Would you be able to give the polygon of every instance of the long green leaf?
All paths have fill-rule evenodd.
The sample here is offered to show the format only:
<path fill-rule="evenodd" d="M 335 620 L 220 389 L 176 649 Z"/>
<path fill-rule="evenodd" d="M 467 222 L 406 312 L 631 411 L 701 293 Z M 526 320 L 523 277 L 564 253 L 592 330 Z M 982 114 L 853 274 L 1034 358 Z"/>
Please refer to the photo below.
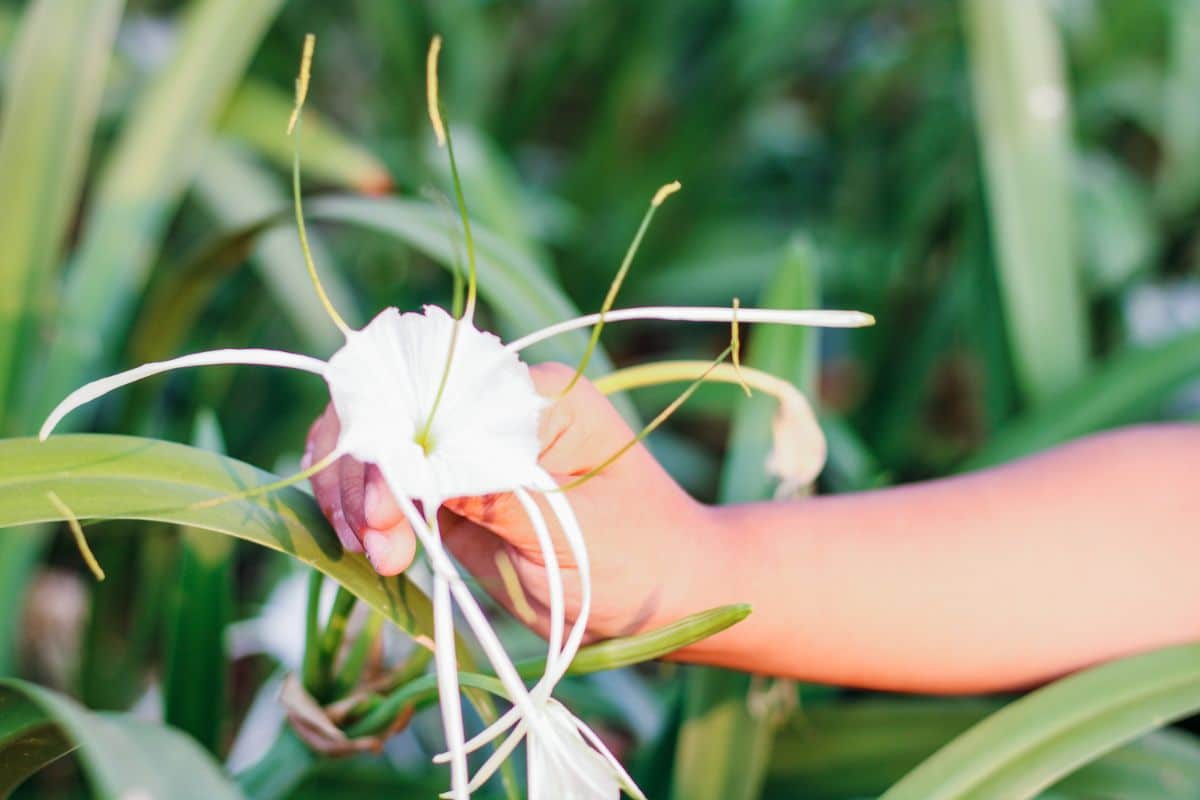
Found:
<path fill-rule="evenodd" d="M 39 0 L 28 5 L 7 64 L 7 80 L 3 102 L 4 122 L 0 135 L 0 170 L 5 196 L 0 217 L 0 329 L 0 434 L 21 428 L 14 404 L 26 366 L 21 351 L 49 306 L 46 297 L 79 196 L 115 32 L 124 3 L 119 0 Z M 0 541 L 0 609 L 20 609 L 31 568 L 43 546 L 45 535 L 33 532 L 19 540 Z M 0 675 L 11 671 L 19 613 L 0 614 Z"/>
<path fill-rule="evenodd" d="M 965 27 L 967 31 L 978 128 L 986 174 L 986 190 L 1000 286 L 1018 382 L 1027 399 L 1037 403 L 1054 394 L 1084 373 L 1089 347 L 1079 283 L 1071 209 L 1069 97 L 1063 74 L 1061 46 L 1044 0 L 964 0 Z"/>
<path fill-rule="evenodd" d="M 384 578 L 376 574 L 363 556 L 345 552 L 310 497 L 295 488 L 200 509 L 187 509 L 190 505 L 272 482 L 276 478 L 249 465 L 203 450 L 157 440 L 105 435 L 60 435 L 41 443 L 34 439 L 0 440 L 0 528 L 62 519 L 45 495 L 54 490 L 80 520 L 120 518 L 163 521 L 235 536 L 290 555 L 330 576 L 408 633 L 432 632 L 432 613 L 428 598 L 406 578 Z M 3 532 L 0 536 L 18 536 L 22 533 Z"/>
<path fill-rule="evenodd" d="M 37 418 L 82 380 L 102 370 L 142 290 L 168 222 L 207 151 L 219 113 L 224 108 L 265 31 L 282 4 L 282 0 L 199 0 L 191 5 L 183 24 L 175 56 L 140 98 L 100 176 L 78 254 L 65 287 L 58 327 L 48 355 L 40 393 L 32 400 L 28 421 Z"/>
<path fill-rule="evenodd" d="M 44 292 L 57 265 L 61 246 L 77 204 L 116 29 L 123 6 L 122 0 L 37 0 L 26 9 L 9 64 L 3 101 L 4 125 L 0 132 L 0 169 L 6 198 L 0 218 L 0 320 L 0 432 L 12 425 L 10 397 L 15 393 L 20 346 L 46 308 Z"/>
<path fill-rule="evenodd" d="M 751 675 L 712 668 L 689 669 L 684 688 L 683 718 L 678 739 L 672 784 L 672 797 L 681 800 L 751 800 L 761 793 L 778 719 L 770 714 L 755 714 L 750 710 L 749 693 L 753 691 Z M 743 399 L 734 421 L 721 489 L 723 502 L 759 500 L 770 496 L 771 484 L 764 465 L 771 446 L 772 399 L 761 395 Z M 810 393 L 815 382 L 817 335 L 813 329 L 762 326 L 754 332 L 747 363 L 790 380 Z M 818 297 L 816 255 L 810 243 L 800 240 L 790 245 L 760 303 L 763 307 L 796 308 L 814 307 Z"/>
<path fill-rule="evenodd" d="M 243 796 L 237 787 L 201 749 L 180 732 L 123 714 L 93 713 L 70 699 L 36 685 L 14 679 L 0 679 L 0 756 L 19 751 L 26 746 L 36 748 L 44 759 L 58 749 L 61 756 L 77 746 L 81 764 L 96 797 L 115 800 L 134 798 L 178 798 L 182 800 L 235 800 Z M 31 763 L 0 757 L 0 796 L 27 775 Z M 6 741 L 6 729 L 10 729 L 10 710 L 25 726 Z"/>
<path fill-rule="evenodd" d="M 997 712 L 937 752 L 885 794 L 886 800 L 949 800 L 953 798 L 1007 798 L 1030 797 L 1078 767 L 1148 731 L 1200 710 L 1200 644 L 1187 644 L 1127 658 L 1079 673 L 1032 693 Z"/>
<path fill-rule="evenodd" d="M 999 703 L 993 701 L 882 697 L 809 708 L 780 734 L 774 748 L 766 797 L 779 798 L 801 795 L 810 800 L 841 800 L 879 795 L 938 749 L 998 709 Z M 1054 784 L 1054 792 L 1073 797 L 1140 797 L 1185 800 L 1200 796 L 1200 740 L 1179 730 L 1154 731 L 1092 762 Z"/>

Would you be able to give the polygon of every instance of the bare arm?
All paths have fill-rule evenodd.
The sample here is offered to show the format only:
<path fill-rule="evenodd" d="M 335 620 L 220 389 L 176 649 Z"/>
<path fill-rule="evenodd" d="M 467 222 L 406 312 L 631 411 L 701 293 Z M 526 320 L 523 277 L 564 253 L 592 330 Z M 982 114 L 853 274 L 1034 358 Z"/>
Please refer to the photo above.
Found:
<path fill-rule="evenodd" d="M 568 496 L 588 540 L 595 597 L 588 631 L 597 638 L 654 628 L 715 605 L 748 601 L 755 609 L 749 618 L 725 633 L 677 654 L 675 658 L 823 682 L 918 692 L 970 692 L 1023 687 L 1113 657 L 1200 636 L 1200 426 L 1173 425 L 1133 428 L 1092 437 L 1020 462 L 967 476 L 860 494 L 716 508 L 703 506 L 686 495 L 640 445 Z M 497 599 L 512 608 L 512 599 L 495 573 L 498 556 L 510 559 L 538 616 L 530 624 L 545 633 L 547 587 L 537 542 L 519 505 L 504 495 L 448 500 L 443 528 L 444 541 Z M 348 547 L 363 550 L 383 575 L 406 569 L 417 548 L 412 533 L 374 470 L 346 460 L 313 479 L 317 497 Z M 542 465 L 563 483 L 599 464 L 633 435 L 606 399 L 584 381 L 544 415 Z M 558 397 L 573 371 L 545 364 L 532 370 L 535 382 L 547 397 Z M 321 458 L 337 437 L 337 419 L 329 411 L 313 428 L 309 455 Z M 566 573 L 569 616 L 577 589 L 568 547 L 559 546 L 558 555 Z"/>
<path fill-rule="evenodd" d="M 1200 637 L 1200 431 L 1194 426 L 1141 427 L 1095 436 L 1033 458 L 972 475 L 862 494 L 711 509 L 709 580 L 694 584 L 696 607 L 737 600 L 754 604 L 749 620 L 685 654 L 688 659 L 824 682 L 923 692 L 970 692 L 1026 686 L 1111 657 Z"/>

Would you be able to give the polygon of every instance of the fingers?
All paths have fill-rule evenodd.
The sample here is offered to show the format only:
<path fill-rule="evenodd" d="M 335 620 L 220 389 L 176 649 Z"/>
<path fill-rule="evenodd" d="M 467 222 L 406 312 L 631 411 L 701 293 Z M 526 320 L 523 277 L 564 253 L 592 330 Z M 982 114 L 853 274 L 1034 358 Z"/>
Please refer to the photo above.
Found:
<path fill-rule="evenodd" d="M 340 484 L 340 465 L 347 458 L 342 458 L 336 463 L 312 476 L 310 480 L 317 503 L 337 534 L 344 548 L 352 552 L 362 552 L 362 546 L 347 522 L 342 502 L 342 494 Z M 341 427 L 331 404 L 314 423 L 310 430 L 306 448 L 305 460 L 310 464 L 326 457 L 335 448 Z"/>

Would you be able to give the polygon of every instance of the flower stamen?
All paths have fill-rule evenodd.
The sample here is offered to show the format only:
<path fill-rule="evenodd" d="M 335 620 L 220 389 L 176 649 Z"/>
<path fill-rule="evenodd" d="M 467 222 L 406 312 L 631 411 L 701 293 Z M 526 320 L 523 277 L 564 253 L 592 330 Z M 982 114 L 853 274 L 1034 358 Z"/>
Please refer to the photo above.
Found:
<path fill-rule="evenodd" d="M 560 398 L 569 393 L 581 378 L 597 345 L 606 320 L 606 316 L 614 304 L 617 295 L 656 211 L 666 198 L 681 188 L 680 181 L 674 181 L 659 188 L 653 197 L 631 242 L 604 299 L 595 325 L 584 353 L 572 377 L 559 394 Z"/>
<path fill-rule="evenodd" d="M 89 545 L 77 517 L 61 498 L 54 491 L 47 491 L 47 497 L 66 521 L 72 533 L 78 551 L 97 581 L 105 580 L 105 574 Z"/>
<path fill-rule="evenodd" d="M 331 319 L 344 335 L 349 335 L 353 331 L 334 307 L 319 278 L 308 241 L 301 200 L 300 161 L 300 134 L 301 112 L 307 95 L 312 57 L 315 46 L 315 36 L 310 33 L 305 36 L 300 70 L 296 83 L 296 92 L 295 103 L 288 127 L 288 133 L 293 139 L 292 188 L 298 233 L 302 251 L 309 275 L 319 299 Z"/>

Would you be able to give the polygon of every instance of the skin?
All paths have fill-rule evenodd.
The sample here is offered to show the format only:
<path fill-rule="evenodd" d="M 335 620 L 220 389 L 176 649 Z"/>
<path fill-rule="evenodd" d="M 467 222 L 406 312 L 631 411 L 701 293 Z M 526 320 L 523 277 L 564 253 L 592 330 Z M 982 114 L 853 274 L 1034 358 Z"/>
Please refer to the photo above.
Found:
<path fill-rule="evenodd" d="M 641 445 L 568 495 L 588 541 L 594 591 L 589 635 L 599 639 L 658 627 L 698 611 L 727 603 L 749 602 L 755 610 L 745 622 L 674 655 L 676 659 L 812 681 L 887 690 L 951 694 L 1025 688 L 1097 662 L 1169 644 L 1200 639 L 1200 585 L 1194 571 L 1200 557 L 1200 490 L 1200 426 L 1166 425 L 1132 428 L 1096 435 L 1021 461 L 973 474 L 876 491 L 795 501 L 708 507 L 689 497 Z M 545 636 L 548 594 L 537 541 L 515 499 L 505 495 L 449 500 L 440 517 L 447 546 L 494 597 Z M 364 549 L 378 572 L 391 576 L 406 569 L 415 554 L 415 538 L 374 469 L 347 458 L 312 479 L 319 503 L 349 549 Z M 541 464 L 563 484 L 601 462 L 634 435 L 610 403 L 585 380 L 543 414 Z M 321 458 L 337 441 L 337 418 L 329 408 L 311 429 L 307 458 Z M 539 393 L 555 398 L 573 373 L 563 365 L 545 364 L 531 369 Z M 566 585 L 568 621 L 577 609 L 577 570 L 556 532 Z M 523 596 L 515 600 L 499 576 L 498 560 L 513 565 Z"/>

